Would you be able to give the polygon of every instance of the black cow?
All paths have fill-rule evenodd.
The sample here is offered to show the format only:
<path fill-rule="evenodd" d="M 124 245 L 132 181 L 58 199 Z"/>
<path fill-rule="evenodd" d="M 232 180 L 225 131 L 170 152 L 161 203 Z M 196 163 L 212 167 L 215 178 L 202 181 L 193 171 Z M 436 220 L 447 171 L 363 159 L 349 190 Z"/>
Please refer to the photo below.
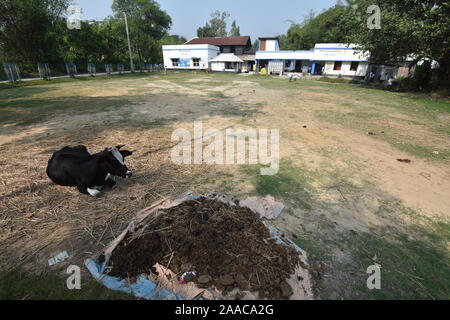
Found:
<path fill-rule="evenodd" d="M 93 196 L 98 196 L 104 187 L 113 187 L 117 184 L 110 176 L 118 176 L 123 178 L 127 178 L 131 177 L 132 173 L 123 162 L 125 158 L 132 155 L 132 151 L 121 151 L 122 145 L 108 148 L 101 152 L 96 154 L 91 154 L 85 146 L 69 147 L 65 147 L 54 153 L 48 164 L 46 172 L 50 179 L 56 184 L 63 186 L 76 186 L 81 193 Z"/>

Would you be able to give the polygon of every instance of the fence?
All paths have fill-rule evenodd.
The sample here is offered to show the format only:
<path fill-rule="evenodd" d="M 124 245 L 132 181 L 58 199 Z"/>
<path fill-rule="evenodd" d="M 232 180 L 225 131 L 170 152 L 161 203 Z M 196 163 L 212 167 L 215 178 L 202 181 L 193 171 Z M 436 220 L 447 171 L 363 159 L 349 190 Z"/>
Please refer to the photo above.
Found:
<path fill-rule="evenodd" d="M 96 65 L 92 63 L 89 63 L 88 66 L 88 74 L 93 77 L 96 76 Z"/>
<path fill-rule="evenodd" d="M 66 67 L 67 73 L 70 77 L 75 78 L 75 77 L 77 74 L 77 69 L 75 64 L 71 63 L 66 63 Z"/>
<path fill-rule="evenodd" d="M 120 76 L 124 71 L 124 65 L 122 64 L 118 64 L 117 66 L 117 70 Z"/>
<path fill-rule="evenodd" d="M 10 82 L 17 82 L 22 80 L 20 69 L 17 63 L 11 62 L 6 62 L 2 64 L 6 78 L 0 72 L 0 77 Z M 51 80 L 52 76 L 49 63 L 42 62 L 37 64 L 38 73 L 38 77 L 43 80 Z M 158 72 L 164 70 L 163 64 L 139 64 L 140 72 Z M 74 78 L 78 75 L 77 65 L 74 63 L 64 63 L 67 76 Z M 87 69 L 82 68 L 83 70 L 87 70 L 87 75 L 93 76 L 93 77 L 97 75 L 95 63 L 87 63 Z M 110 75 L 114 73 L 114 64 L 105 64 L 105 70 L 106 74 Z M 125 71 L 125 64 L 117 64 L 117 74 L 123 74 Z M 25 73 L 25 76 L 30 78 L 24 80 L 29 80 L 36 79 L 37 74 L 31 74 Z M 52 77 L 64 77 L 61 73 L 57 74 Z"/>
<path fill-rule="evenodd" d="M 21 81 L 20 72 L 18 65 L 16 63 L 6 62 L 8 63 L 3 63 L 4 70 L 6 75 L 9 82 L 14 82 Z"/>
<path fill-rule="evenodd" d="M 41 80 L 51 80 L 51 75 L 50 68 L 48 63 L 39 63 L 37 64 L 38 68 L 39 76 Z"/>

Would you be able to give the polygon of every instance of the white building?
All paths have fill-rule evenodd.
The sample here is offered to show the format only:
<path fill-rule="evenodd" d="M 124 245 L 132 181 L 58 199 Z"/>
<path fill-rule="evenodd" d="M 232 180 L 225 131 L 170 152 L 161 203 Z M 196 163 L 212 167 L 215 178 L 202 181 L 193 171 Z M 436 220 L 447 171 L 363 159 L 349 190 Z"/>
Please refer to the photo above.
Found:
<path fill-rule="evenodd" d="M 193 44 L 189 45 L 163 45 L 163 53 L 164 67 L 167 69 L 177 69 L 204 70 L 210 68 L 209 63 L 210 60 L 220 54 L 220 49 L 219 47 L 207 44 Z"/>
<path fill-rule="evenodd" d="M 269 73 L 276 73 L 281 74 L 287 72 L 298 72 L 322 75 L 354 77 L 363 77 L 368 73 L 369 59 L 369 55 L 357 51 L 354 44 L 349 45 L 340 43 L 322 43 L 316 44 L 314 48 L 310 50 L 288 51 L 279 50 L 278 38 L 259 38 L 259 49 L 256 53 L 257 70 L 260 71 L 264 69 Z"/>
<path fill-rule="evenodd" d="M 244 63 L 245 62 L 232 53 L 223 53 L 210 60 L 211 69 L 212 71 L 225 72 L 237 72 L 241 70 Z"/>

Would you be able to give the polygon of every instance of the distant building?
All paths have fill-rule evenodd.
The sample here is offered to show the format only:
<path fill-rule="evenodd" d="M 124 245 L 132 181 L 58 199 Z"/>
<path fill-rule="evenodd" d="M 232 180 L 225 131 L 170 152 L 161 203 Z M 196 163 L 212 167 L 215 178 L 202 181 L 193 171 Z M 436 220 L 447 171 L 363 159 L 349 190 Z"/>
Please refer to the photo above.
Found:
<path fill-rule="evenodd" d="M 225 72 L 239 72 L 240 69 L 241 71 L 244 63 L 244 61 L 242 60 L 237 56 L 232 53 L 223 53 L 214 58 L 210 60 L 211 69 L 212 71 Z"/>
<path fill-rule="evenodd" d="M 293 72 L 316 75 L 324 75 L 354 77 L 365 77 L 367 73 L 369 65 L 369 55 L 356 51 L 356 44 L 330 43 L 322 43 L 316 44 L 314 48 L 309 50 L 301 50 L 289 51 L 279 50 L 278 38 L 259 38 L 259 49 L 256 53 L 257 72 L 264 70 L 268 73 L 272 73 L 280 74 Z"/>
<path fill-rule="evenodd" d="M 251 38 L 248 36 L 238 36 L 234 37 L 218 37 L 194 38 L 182 45 L 177 45 L 163 46 L 164 65 L 166 69 L 181 69 L 200 70 L 211 69 L 215 71 L 244 72 L 250 71 L 255 63 L 255 53 L 251 51 L 252 47 Z M 214 59 L 213 64 L 209 63 Z"/>
<path fill-rule="evenodd" d="M 209 61 L 213 58 L 220 54 L 220 49 L 219 47 L 207 44 L 191 44 L 189 45 L 186 44 L 182 45 L 163 45 L 163 54 L 164 66 L 166 69 L 197 70 L 204 70 L 209 68 Z"/>

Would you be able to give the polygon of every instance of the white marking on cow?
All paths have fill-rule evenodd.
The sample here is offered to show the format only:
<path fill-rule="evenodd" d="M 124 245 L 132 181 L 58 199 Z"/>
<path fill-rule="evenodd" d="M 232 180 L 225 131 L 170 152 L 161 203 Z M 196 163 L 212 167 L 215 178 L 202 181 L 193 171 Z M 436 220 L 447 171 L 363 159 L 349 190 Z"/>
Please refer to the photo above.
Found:
<path fill-rule="evenodd" d="M 87 190 L 90 195 L 94 197 L 95 197 L 99 196 L 101 192 L 99 190 L 93 189 L 88 188 Z"/>
<path fill-rule="evenodd" d="M 108 173 L 105 178 L 105 181 L 108 181 L 110 178 L 111 176 L 112 175 Z"/>
<path fill-rule="evenodd" d="M 117 148 L 112 148 L 111 151 L 114 156 L 119 162 L 120 164 L 124 165 L 124 162 L 122 154 L 121 154 Z"/>

